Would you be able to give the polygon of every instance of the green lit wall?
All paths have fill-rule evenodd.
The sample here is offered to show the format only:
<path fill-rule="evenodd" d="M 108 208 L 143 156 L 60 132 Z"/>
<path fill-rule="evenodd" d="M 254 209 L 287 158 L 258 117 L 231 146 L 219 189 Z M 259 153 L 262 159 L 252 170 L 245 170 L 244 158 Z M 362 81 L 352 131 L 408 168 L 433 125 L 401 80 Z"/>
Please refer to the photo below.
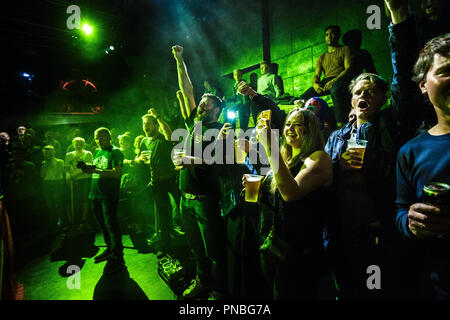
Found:
<path fill-rule="evenodd" d="M 342 35 L 352 29 L 358 29 L 362 31 L 362 44 L 361 48 L 369 51 L 373 57 L 375 66 L 379 74 L 389 81 L 392 73 L 388 43 L 388 32 L 387 27 L 389 22 L 384 11 L 383 1 L 363 0 L 358 1 L 346 0 L 318 0 L 314 1 L 296 0 L 269 0 L 270 14 L 270 29 L 271 61 L 279 64 L 279 73 L 284 81 L 285 91 L 292 96 L 298 96 L 311 86 L 316 60 L 326 49 L 324 38 L 324 28 L 329 25 L 339 25 L 341 29 L 341 37 L 340 41 L 342 45 Z M 223 74 L 230 74 L 235 67 L 244 68 L 261 62 L 263 53 L 262 44 L 260 6 L 256 0 L 251 17 L 256 13 L 255 17 L 250 18 L 251 23 L 245 28 L 245 32 L 235 34 L 238 55 L 228 55 L 223 61 Z M 374 4 L 380 7 L 381 29 L 369 30 L 366 25 L 367 21 L 371 14 L 366 13 L 369 6 Z M 250 11 L 242 11 L 241 17 L 235 17 L 233 21 L 240 21 L 250 19 L 245 13 Z M 226 88 L 232 86 L 233 81 L 225 78 L 223 82 Z M 417 8 L 417 0 L 410 3 L 413 8 Z M 243 76 L 248 80 L 249 73 Z M 259 70 L 255 71 L 260 76 Z"/>
<path fill-rule="evenodd" d="M 294 96 L 298 96 L 311 86 L 316 60 L 327 49 L 324 40 L 324 28 L 329 25 L 339 25 L 341 29 L 341 40 L 344 33 L 352 29 L 360 29 L 363 34 L 362 48 L 367 50 L 372 54 L 378 73 L 388 80 L 392 70 L 390 65 L 388 41 L 387 22 L 381 0 L 381 29 L 368 30 L 366 22 L 370 15 L 366 13 L 367 7 L 374 4 L 373 0 L 352 1 L 344 0 L 320 0 L 322 1 L 276 1 L 271 1 L 272 16 L 271 27 L 271 60 L 279 64 L 279 74 L 284 78 L 285 91 Z M 277 5 L 280 2 L 284 5 Z"/>

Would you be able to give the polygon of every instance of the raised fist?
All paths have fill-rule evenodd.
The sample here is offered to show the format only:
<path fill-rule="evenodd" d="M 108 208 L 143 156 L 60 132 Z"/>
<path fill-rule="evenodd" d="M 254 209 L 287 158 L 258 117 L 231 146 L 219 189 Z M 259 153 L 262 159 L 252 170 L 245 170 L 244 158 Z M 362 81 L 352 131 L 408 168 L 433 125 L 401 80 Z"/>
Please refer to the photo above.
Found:
<path fill-rule="evenodd" d="M 182 47 L 178 45 L 174 45 L 176 46 L 172 46 L 172 52 L 176 60 L 181 60 L 183 57 L 183 47 Z"/>

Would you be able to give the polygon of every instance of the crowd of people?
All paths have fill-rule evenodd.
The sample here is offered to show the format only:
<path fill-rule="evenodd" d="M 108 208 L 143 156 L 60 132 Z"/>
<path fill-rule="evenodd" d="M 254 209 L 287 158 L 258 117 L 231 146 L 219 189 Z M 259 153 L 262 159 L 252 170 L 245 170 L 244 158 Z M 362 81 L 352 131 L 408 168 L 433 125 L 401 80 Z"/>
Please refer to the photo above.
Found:
<path fill-rule="evenodd" d="M 266 61 L 262 63 L 263 75 L 256 87 L 243 80 L 241 69 L 234 70 L 235 95 L 226 100 L 214 93 L 208 80 L 208 91 L 197 102 L 182 46 L 171 47 L 177 69 L 179 89 L 176 95 L 185 127 L 180 135 L 153 108 L 141 117 L 143 134 L 135 138 L 126 132 L 118 137 L 119 147 L 112 144 L 113 135 L 108 128 L 100 127 L 93 133 L 95 144 L 88 148 L 84 139 L 76 134 L 66 153 L 51 134 L 47 134 L 42 150 L 33 143 L 33 130 L 22 126 L 17 129 L 16 141 L 2 132 L 2 165 L 9 168 L 2 175 L 4 199 L 19 239 L 45 220 L 33 215 L 37 181 L 41 178 L 46 227 L 92 227 L 91 215 L 95 217 L 108 248 L 94 258 L 96 262 L 107 261 L 104 273 L 114 273 L 126 266 L 123 256 L 122 233 L 118 217 L 120 200 L 129 199 L 133 232 L 144 241 L 141 250 L 155 245 L 163 254 L 173 252 L 171 234 L 177 230 L 183 235 L 195 261 L 195 276 L 182 294 L 186 300 L 205 296 L 215 299 L 238 298 L 276 299 L 315 299 L 325 276 L 330 274 L 337 299 L 450 299 L 450 210 L 450 75 L 450 37 L 446 29 L 436 34 L 432 32 L 435 10 L 430 10 L 430 19 L 426 24 L 409 12 L 406 2 L 385 0 L 390 19 L 389 36 L 393 74 L 390 84 L 377 73 L 371 62 L 365 68 L 356 67 L 353 60 L 371 60 L 355 54 L 355 49 L 338 44 L 340 29 L 335 25 L 324 29 L 328 49 L 318 60 L 312 86 L 288 113 L 279 108 L 277 99 L 284 94 L 281 80 L 275 73 L 265 74 L 273 65 Z M 249 127 L 248 136 L 237 134 L 235 124 L 222 117 L 228 101 L 238 104 L 241 111 L 241 132 Z M 243 197 L 252 176 L 263 175 L 256 202 L 246 202 Z M 240 239 L 230 239 L 229 224 L 241 220 Z M 154 234 L 150 239 L 144 228 L 152 215 L 154 211 Z M 334 103 L 332 111 L 319 96 L 331 93 Z M 247 155 L 244 162 L 235 161 L 239 144 Z M 260 157 L 255 159 L 250 156 L 255 149 Z"/>

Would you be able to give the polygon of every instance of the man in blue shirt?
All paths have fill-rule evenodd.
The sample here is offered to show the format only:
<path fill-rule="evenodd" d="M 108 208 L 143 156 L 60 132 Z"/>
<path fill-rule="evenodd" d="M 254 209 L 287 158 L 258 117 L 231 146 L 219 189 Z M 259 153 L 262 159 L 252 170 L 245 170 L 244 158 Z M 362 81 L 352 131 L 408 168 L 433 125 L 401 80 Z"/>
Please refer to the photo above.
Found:
<path fill-rule="evenodd" d="M 414 79 L 419 86 L 422 93 L 427 96 L 435 111 L 438 120 L 436 125 L 411 140 L 400 149 L 397 162 L 397 171 L 396 226 L 405 237 L 411 239 L 412 245 L 415 249 L 415 265 L 411 266 L 418 278 L 419 288 L 418 292 L 426 298 L 450 299 L 450 259 L 448 255 L 450 247 L 450 212 L 442 207 L 424 203 L 423 192 L 424 185 L 434 181 L 450 185 L 450 39 L 450 35 L 435 38 L 428 42 L 420 53 L 414 69 Z M 446 199 L 448 205 L 450 199 Z"/>

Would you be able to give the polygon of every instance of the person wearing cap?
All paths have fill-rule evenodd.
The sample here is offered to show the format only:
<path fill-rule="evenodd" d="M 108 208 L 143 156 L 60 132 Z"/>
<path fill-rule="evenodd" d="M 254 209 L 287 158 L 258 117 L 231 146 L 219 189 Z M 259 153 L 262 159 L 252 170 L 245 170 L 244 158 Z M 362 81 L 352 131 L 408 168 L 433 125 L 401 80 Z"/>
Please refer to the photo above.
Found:
<path fill-rule="evenodd" d="M 327 140 L 331 133 L 335 129 L 334 122 L 331 118 L 332 114 L 328 105 L 326 101 L 318 97 L 313 97 L 308 100 L 304 105 L 305 108 L 312 111 L 318 118 L 320 122 L 321 126 L 321 131 L 324 141 L 328 141 Z"/>

